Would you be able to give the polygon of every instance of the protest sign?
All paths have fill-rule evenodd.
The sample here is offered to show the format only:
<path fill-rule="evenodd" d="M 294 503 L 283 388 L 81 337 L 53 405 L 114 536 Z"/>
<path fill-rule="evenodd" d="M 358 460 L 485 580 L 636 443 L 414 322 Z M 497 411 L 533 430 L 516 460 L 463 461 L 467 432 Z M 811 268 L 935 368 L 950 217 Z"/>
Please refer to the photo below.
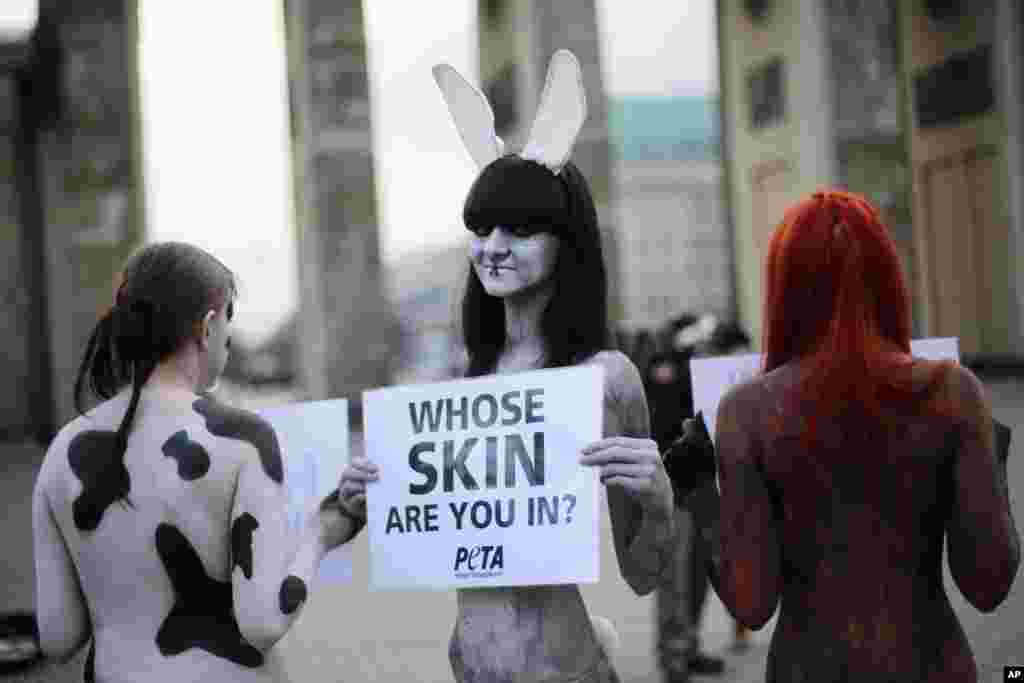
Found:
<path fill-rule="evenodd" d="M 598 501 L 597 470 L 578 464 L 583 447 L 601 438 L 604 370 L 595 365 L 527 372 L 456 381 L 378 389 L 364 393 L 365 443 L 367 457 L 379 467 L 379 480 L 367 489 L 371 589 L 430 589 L 596 582 L 599 571 Z"/>
<path fill-rule="evenodd" d="M 761 370 L 762 354 L 744 354 L 731 356 L 691 359 L 690 366 L 693 386 L 694 412 L 702 412 L 711 437 L 715 437 L 715 423 L 720 400 L 731 387 L 755 376 Z M 913 356 L 934 360 L 950 359 L 959 362 L 958 338 L 928 338 L 911 341 L 911 351 Z"/>
<path fill-rule="evenodd" d="M 289 496 L 289 524 L 294 531 L 299 531 L 307 514 L 338 486 L 342 470 L 348 462 L 349 452 L 348 406 L 345 399 L 295 403 L 255 411 L 271 424 L 277 436 L 285 468 L 285 483 Z M 321 562 L 317 577 L 318 582 L 344 582 L 352 579 L 351 546 L 347 544 L 330 552 Z"/>

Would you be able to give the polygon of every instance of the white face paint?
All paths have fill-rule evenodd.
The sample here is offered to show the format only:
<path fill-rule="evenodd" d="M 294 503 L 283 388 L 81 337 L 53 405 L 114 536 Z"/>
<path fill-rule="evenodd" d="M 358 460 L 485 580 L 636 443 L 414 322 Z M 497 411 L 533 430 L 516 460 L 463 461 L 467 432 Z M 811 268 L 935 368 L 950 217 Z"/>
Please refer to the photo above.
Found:
<path fill-rule="evenodd" d="M 498 226 L 489 231 L 475 231 L 469 245 L 469 255 L 475 271 L 485 290 L 490 295 L 503 298 L 527 294 L 537 290 L 549 283 L 555 265 L 560 239 L 550 232 L 534 232 L 528 229 Z"/>

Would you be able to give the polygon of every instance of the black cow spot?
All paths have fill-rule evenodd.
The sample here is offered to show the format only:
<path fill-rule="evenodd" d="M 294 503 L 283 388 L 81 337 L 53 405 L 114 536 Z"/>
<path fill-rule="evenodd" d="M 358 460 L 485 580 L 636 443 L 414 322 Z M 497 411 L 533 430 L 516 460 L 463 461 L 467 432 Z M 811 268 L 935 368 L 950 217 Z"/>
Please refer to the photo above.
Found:
<path fill-rule="evenodd" d="M 294 613 L 298 608 L 307 598 L 307 588 L 305 582 L 300 578 L 290 574 L 282 583 L 279 598 L 281 612 L 286 615 Z"/>
<path fill-rule="evenodd" d="M 190 440 L 186 431 L 182 429 L 173 435 L 162 445 L 162 450 L 165 456 L 173 458 L 177 461 L 179 476 L 186 481 L 193 481 L 202 477 L 209 471 L 211 460 L 205 449 L 200 443 Z"/>
<path fill-rule="evenodd" d="M 70 468 L 82 483 L 83 491 L 73 504 L 73 517 L 76 527 L 81 531 L 93 531 L 98 527 L 107 508 L 117 500 L 126 498 L 130 489 L 130 478 L 122 457 L 117 451 L 117 432 L 91 430 L 82 432 L 75 436 L 68 447 L 68 460 Z"/>
<path fill-rule="evenodd" d="M 236 518 L 232 525 L 231 534 L 231 542 L 233 561 L 234 565 L 241 568 L 246 579 L 252 579 L 252 567 L 253 563 L 252 542 L 254 530 L 259 527 L 259 523 L 254 516 L 247 512 Z"/>
<path fill-rule="evenodd" d="M 197 552 L 179 529 L 167 523 L 158 525 L 155 536 L 156 547 L 172 585 L 176 598 L 175 604 L 156 635 L 156 643 L 163 656 L 174 656 L 193 648 L 201 649 L 215 656 L 248 668 L 263 666 L 263 654 L 244 639 L 234 614 L 231 582 L 218 581 L 208 576 Z"/>
<path fill-rule="evenodd" d="M 253 413 L 226 406 L 208 398 L 200 398 L 193 403 L 193 409 L 204 417 L 207 429 L 214 435 L 248 442 L 257 449 L 265 474 L 278 484 L 283 482 L 283 464 L 277 437 L 271 425 L 259 416 Z"/>

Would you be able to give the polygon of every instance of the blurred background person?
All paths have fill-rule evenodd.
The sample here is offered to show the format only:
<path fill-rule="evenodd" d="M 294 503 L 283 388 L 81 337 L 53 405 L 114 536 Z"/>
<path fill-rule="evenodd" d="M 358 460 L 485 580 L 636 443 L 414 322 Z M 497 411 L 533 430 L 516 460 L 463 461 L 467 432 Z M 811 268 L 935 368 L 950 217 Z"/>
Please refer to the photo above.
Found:
<path fill-rule="evenodd" d="M 663 347 L 649 358 L 644 375 L 645 386 L 651 413 L 652 433 L 662 453 L 681 435 L 683 420 L 693 416 L 693 392 L 690 360 L 697 357 L 749 352 L 749 338 L 736 322 L 722 321 L 709 314 L 698 316 L 687 312 L 670 321 L 655 335 Z M 701 620 L 708 592 L 708 583 L 702 546 L 696 543 L 694 526 L 687 510 L 679 506 L 677 514 L 682 523 L 678 530 L 680 541 L 674 561 L 674 571 L 666 575 L 657 590 L 657 644 L 662 672 L 667 681 L 686 681 L 688 673 L 715 675 L 724 673 L 724 661 L 701 650 Z M 736 621 L 734 629 L 734 647 L 741 650 L 747 643 L 747 631 Z"/>

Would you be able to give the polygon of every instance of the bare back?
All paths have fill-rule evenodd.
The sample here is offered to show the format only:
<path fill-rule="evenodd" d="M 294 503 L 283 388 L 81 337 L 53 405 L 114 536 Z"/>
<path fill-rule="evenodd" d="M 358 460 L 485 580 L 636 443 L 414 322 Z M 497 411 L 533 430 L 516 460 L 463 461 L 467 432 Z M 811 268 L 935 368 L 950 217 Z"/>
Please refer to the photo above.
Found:
<path fill-rule="evenodd" d="M 729 603 L 763 616 L 770 615 L 772 586 L 778 579 L 781 608 L 768 659 L 768 681 L 974 681 L 978 675 L 967 641 L 945 592 L 942 569 L 943 541 L 948 538 L 951 570 L 962 592 L 976 606 L 988 612 L 1003 599 L 1016 570 L 1017 539 L 1006 496 L 1005 470 L 996 463 L 991 443 L 991 424 L 977 380 L 965 369 L 952 367 L 932 398 L 896 410 L 893 427 L 858 454 L 850 454 L 838 424 L 820 424 L 821 446 L 809 450 L 801 438 L 807 409 L 799 397 L 800 366 L 791 363 L 734 391 L 719 417 L 719 455 L 722 471 L 721 550 L 732 570 L 723 588 Z M 774 542 L 777 548 L 777 574 L 754 570 L 767 562 L 763 544 Z M 936 365 L 917 361 L 912 372 L 922 376 Z"/>
<path fill-rule="evenodd" d="M 47 453 L 35 491 L 36 551 L 41 630 L 51 649 L 67 653 L 91 634 L 95 638 L 85 674 L 99 681 L 159 680 L 280 681 L 284 677 L 273 651 L 255 648 L 241 631 L 250 624 L 281 619 L 277 604 L 262 597 L 285 563 L 267 558 L 287 555 L 282 546 L 261 549 L 259 545 L 286 544 L 280 455 L 221 409 L 210 403 L 158 399 L 143 393 L 124 459 L 128 483 L 128 503 L 112 500 L 109 471 L 100 477 L 99 468 L 110 456 L 113 435 L 127 407 L 128 393 L 122 393 L 64 428 Z M 240 481 L 248 471 L 259 472 L 259 482 L 247 493 L 240 491 Z"/>

